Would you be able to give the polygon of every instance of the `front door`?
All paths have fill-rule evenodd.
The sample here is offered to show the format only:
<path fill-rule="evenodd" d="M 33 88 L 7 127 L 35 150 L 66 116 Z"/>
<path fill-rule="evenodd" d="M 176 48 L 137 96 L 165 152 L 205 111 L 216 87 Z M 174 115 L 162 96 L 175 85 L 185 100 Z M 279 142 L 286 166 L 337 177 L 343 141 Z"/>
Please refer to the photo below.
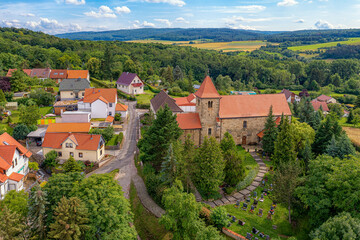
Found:
<path fill-rule="evenodd" d="M 242 139 L 242 145 L 246 145 L 246 136 L 243 136 Z"/>

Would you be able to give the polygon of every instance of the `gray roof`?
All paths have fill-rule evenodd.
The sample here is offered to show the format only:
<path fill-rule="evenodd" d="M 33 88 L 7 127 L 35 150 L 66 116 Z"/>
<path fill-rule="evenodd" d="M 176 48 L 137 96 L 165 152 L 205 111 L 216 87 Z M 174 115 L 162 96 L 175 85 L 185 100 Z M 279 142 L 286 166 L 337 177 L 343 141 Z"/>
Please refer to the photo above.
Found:
<path fill-rule="evenodd" d="M 117 84 L 128 85 L 126 86 L 130 85 L 133 80 L 136 76 L 139 76 L 135 73 L 123 72 L 117 81 Z"/>
<path fill-rule="evenodd" d="M 88 89 L 86 88 L 90 88 L 90 83 L 87 79 L 81 78 L 77 79 L 64 79 L 64 80 L 60 82 L 59 91 L 68 91 L 79 90 L 77 91 Z"/>
<path fill-rule="evenodd" d="M 154 97 L 154 98 L 150 100 L 152 106 L 156 114 L 159 108 L 164 107 L 166 103 L 167 104 L 172 112 L 176 113 L 183 112 L 183 110 L 177 105 L 175 100 L 168 95 L 164 90 L 163 90 Z"/>
<path fill-rule="evenodd" d="M 36 130 L 31 132 L 26 136 L 28 137 L 32 137 L 41 138 L 39 137 L 43 138 L 45 135 L 47 128 L 39 128 Z"/>

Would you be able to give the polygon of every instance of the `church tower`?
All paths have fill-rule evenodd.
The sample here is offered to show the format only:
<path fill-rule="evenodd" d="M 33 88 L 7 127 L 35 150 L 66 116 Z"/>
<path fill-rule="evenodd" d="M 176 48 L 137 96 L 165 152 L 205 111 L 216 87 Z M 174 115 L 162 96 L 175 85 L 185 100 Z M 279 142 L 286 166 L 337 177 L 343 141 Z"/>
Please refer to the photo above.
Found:
<path fill-rule="evenodd" d="M 205 136 L 210 137 L 219 137 L 218 135 L 219 130 L 217 124 L 217 119 L 219 115 L 220 104 L 220 100 L 221 96 L 218 93 L 210 77 L 206 76 L 198 91 L 195 94 L 197 98 L 196 107 L 196 111 L 199 115 L 202 127 L 201 134 L 201 144 Z"/>

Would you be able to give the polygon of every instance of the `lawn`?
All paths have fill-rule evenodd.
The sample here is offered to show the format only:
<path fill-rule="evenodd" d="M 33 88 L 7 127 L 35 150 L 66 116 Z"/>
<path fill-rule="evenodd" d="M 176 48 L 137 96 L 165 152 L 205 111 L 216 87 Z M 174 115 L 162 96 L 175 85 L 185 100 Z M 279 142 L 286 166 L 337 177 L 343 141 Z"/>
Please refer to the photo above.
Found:
<path fill-rule="evenodd" d="M 271 194 L 267 195 L 269 196 L 264 196 L 264 202 L 259 201 L 258 205 L 255 209 L 254 214 L 249 211 L 254 200 L 252 197 L 250 202 L 245 212 L 242 208 L 243 203 L 241 202 L 239 208 L 235 208 L 234 204 L 224 206 L 228 212 L 228 213 L 245 222 L 246 223 L 243 227 L 236 222 L 227 228 L 244 236 L 249 232 L 250 234 L 253 226 L 254 227 L 265 234 L 273 238 L 281 236 L 284 240 L 287 236 L 293 236 L 294 234 L 291 224 L 289 224 L 288 219 L 288 209 L 280 204 L 277 204 L 274 215 L 272 215 L 272 220 L 267 220 L 267 215 L 273 202 L 271 199 Z M 258 200 L 261 195 L 263 187 L 258 187 L 256 190 Z M 263 209 L 263 216 L 261 217 L 257 215 L 260 208 Z M 276 225 L 277 229 L 273 229 L 273 225 Z M 270 180 L 271 175 L 267 174 Z M 267 188 L 269 187 L 269 183 L 267 183 Z M 259 236 L 256 237 L 260 238 Z"/>
<path fill-rule="evenodd" d="M 348 40 L 344 41 L 339 41 L 323 43 L 318 44 L 306 45 L 296 46 L 290 47 L 287 49 L 294 51 L 315 51 L 319 49 L 320 48 L 333 47 L 339 45 L 337 44 L 348 45 L 360 45 L 360 38 L 349 38 Z"/>
<path fill-rule="evenodd" d="M 113 134 L 115 135 L 105 144 L 108 146 L 113 146 L 117 145 L 117 139 L 118 135 L 117 135 Z"/>
<path fill-rule="evenodd" d="M 258 168 L 258 164 L 257 163 L 251 155 L 245 149 L 240 146 L 237 146 L 238 150 L 240 154 L 243 158 L 244 159 L 245 173 L 245 177 L 248 173 L 248 172 L 254 169 Z"/>
<path fill-rule="evenodd" d="M 53 113 L 52 109 L 54 108 L 52 107 L 40 107 L 40 114 L 43 116 L 47 115 L 45 114 Z"/>
<path fill-rule="evenodd" d="M 137 103 L 140 104 L 150 104 L 150 100 L 157 94 L 155 93 L 154 93 L 149 90 L 145 90 L 144 93 L 145 94 L 140 94 L 136 95 Z"/>
<path fill-rule="evenodd" d="M 130 197 L 131 209 L 134 215 L 134 224 L 137 231 L 141 239 L 146 240 L 166 240 L 171 239 L 171 233 L 166 230 L 163 226 L 159 224 L 158 219 L 153 215 L 146 209 L 144 208 L 137 195 L 135 187 L 133 183 L 131 183 L 130 190 Z"/>

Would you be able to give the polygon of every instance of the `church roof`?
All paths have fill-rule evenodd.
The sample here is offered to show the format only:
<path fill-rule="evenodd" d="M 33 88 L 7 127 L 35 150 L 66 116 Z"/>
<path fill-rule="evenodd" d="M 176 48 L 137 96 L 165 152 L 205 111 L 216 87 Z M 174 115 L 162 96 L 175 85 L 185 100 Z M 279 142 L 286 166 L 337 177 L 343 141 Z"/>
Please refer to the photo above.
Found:
<path fill-rule="evenodd" d="M 195 94 L 197 97 L 202 98 L 221 98 L 214 85 L 210 77 L 208 76 L 206 76 L 199 89 Z"/>
<path fill-rule="evenodd" d="M 199 115 L 198 113 L 181 113 L 177 114 L 177 121 L 180 128 L 184 130 L 195 129 L 200 129 L 202 128 Z"/>
<path fill-rule="evenodd" d="M 270 107 L 273 106 L 273 115 L 278 116 L 283 114 L 286 115 L 292 115 L 284 94 L 262 94 L 258 95 L 237 95 L 221 96 L 220 102 L 219 117 L 222 118 L 229 118 L 252 117 L 264 117 L 268 116 Z"/>

